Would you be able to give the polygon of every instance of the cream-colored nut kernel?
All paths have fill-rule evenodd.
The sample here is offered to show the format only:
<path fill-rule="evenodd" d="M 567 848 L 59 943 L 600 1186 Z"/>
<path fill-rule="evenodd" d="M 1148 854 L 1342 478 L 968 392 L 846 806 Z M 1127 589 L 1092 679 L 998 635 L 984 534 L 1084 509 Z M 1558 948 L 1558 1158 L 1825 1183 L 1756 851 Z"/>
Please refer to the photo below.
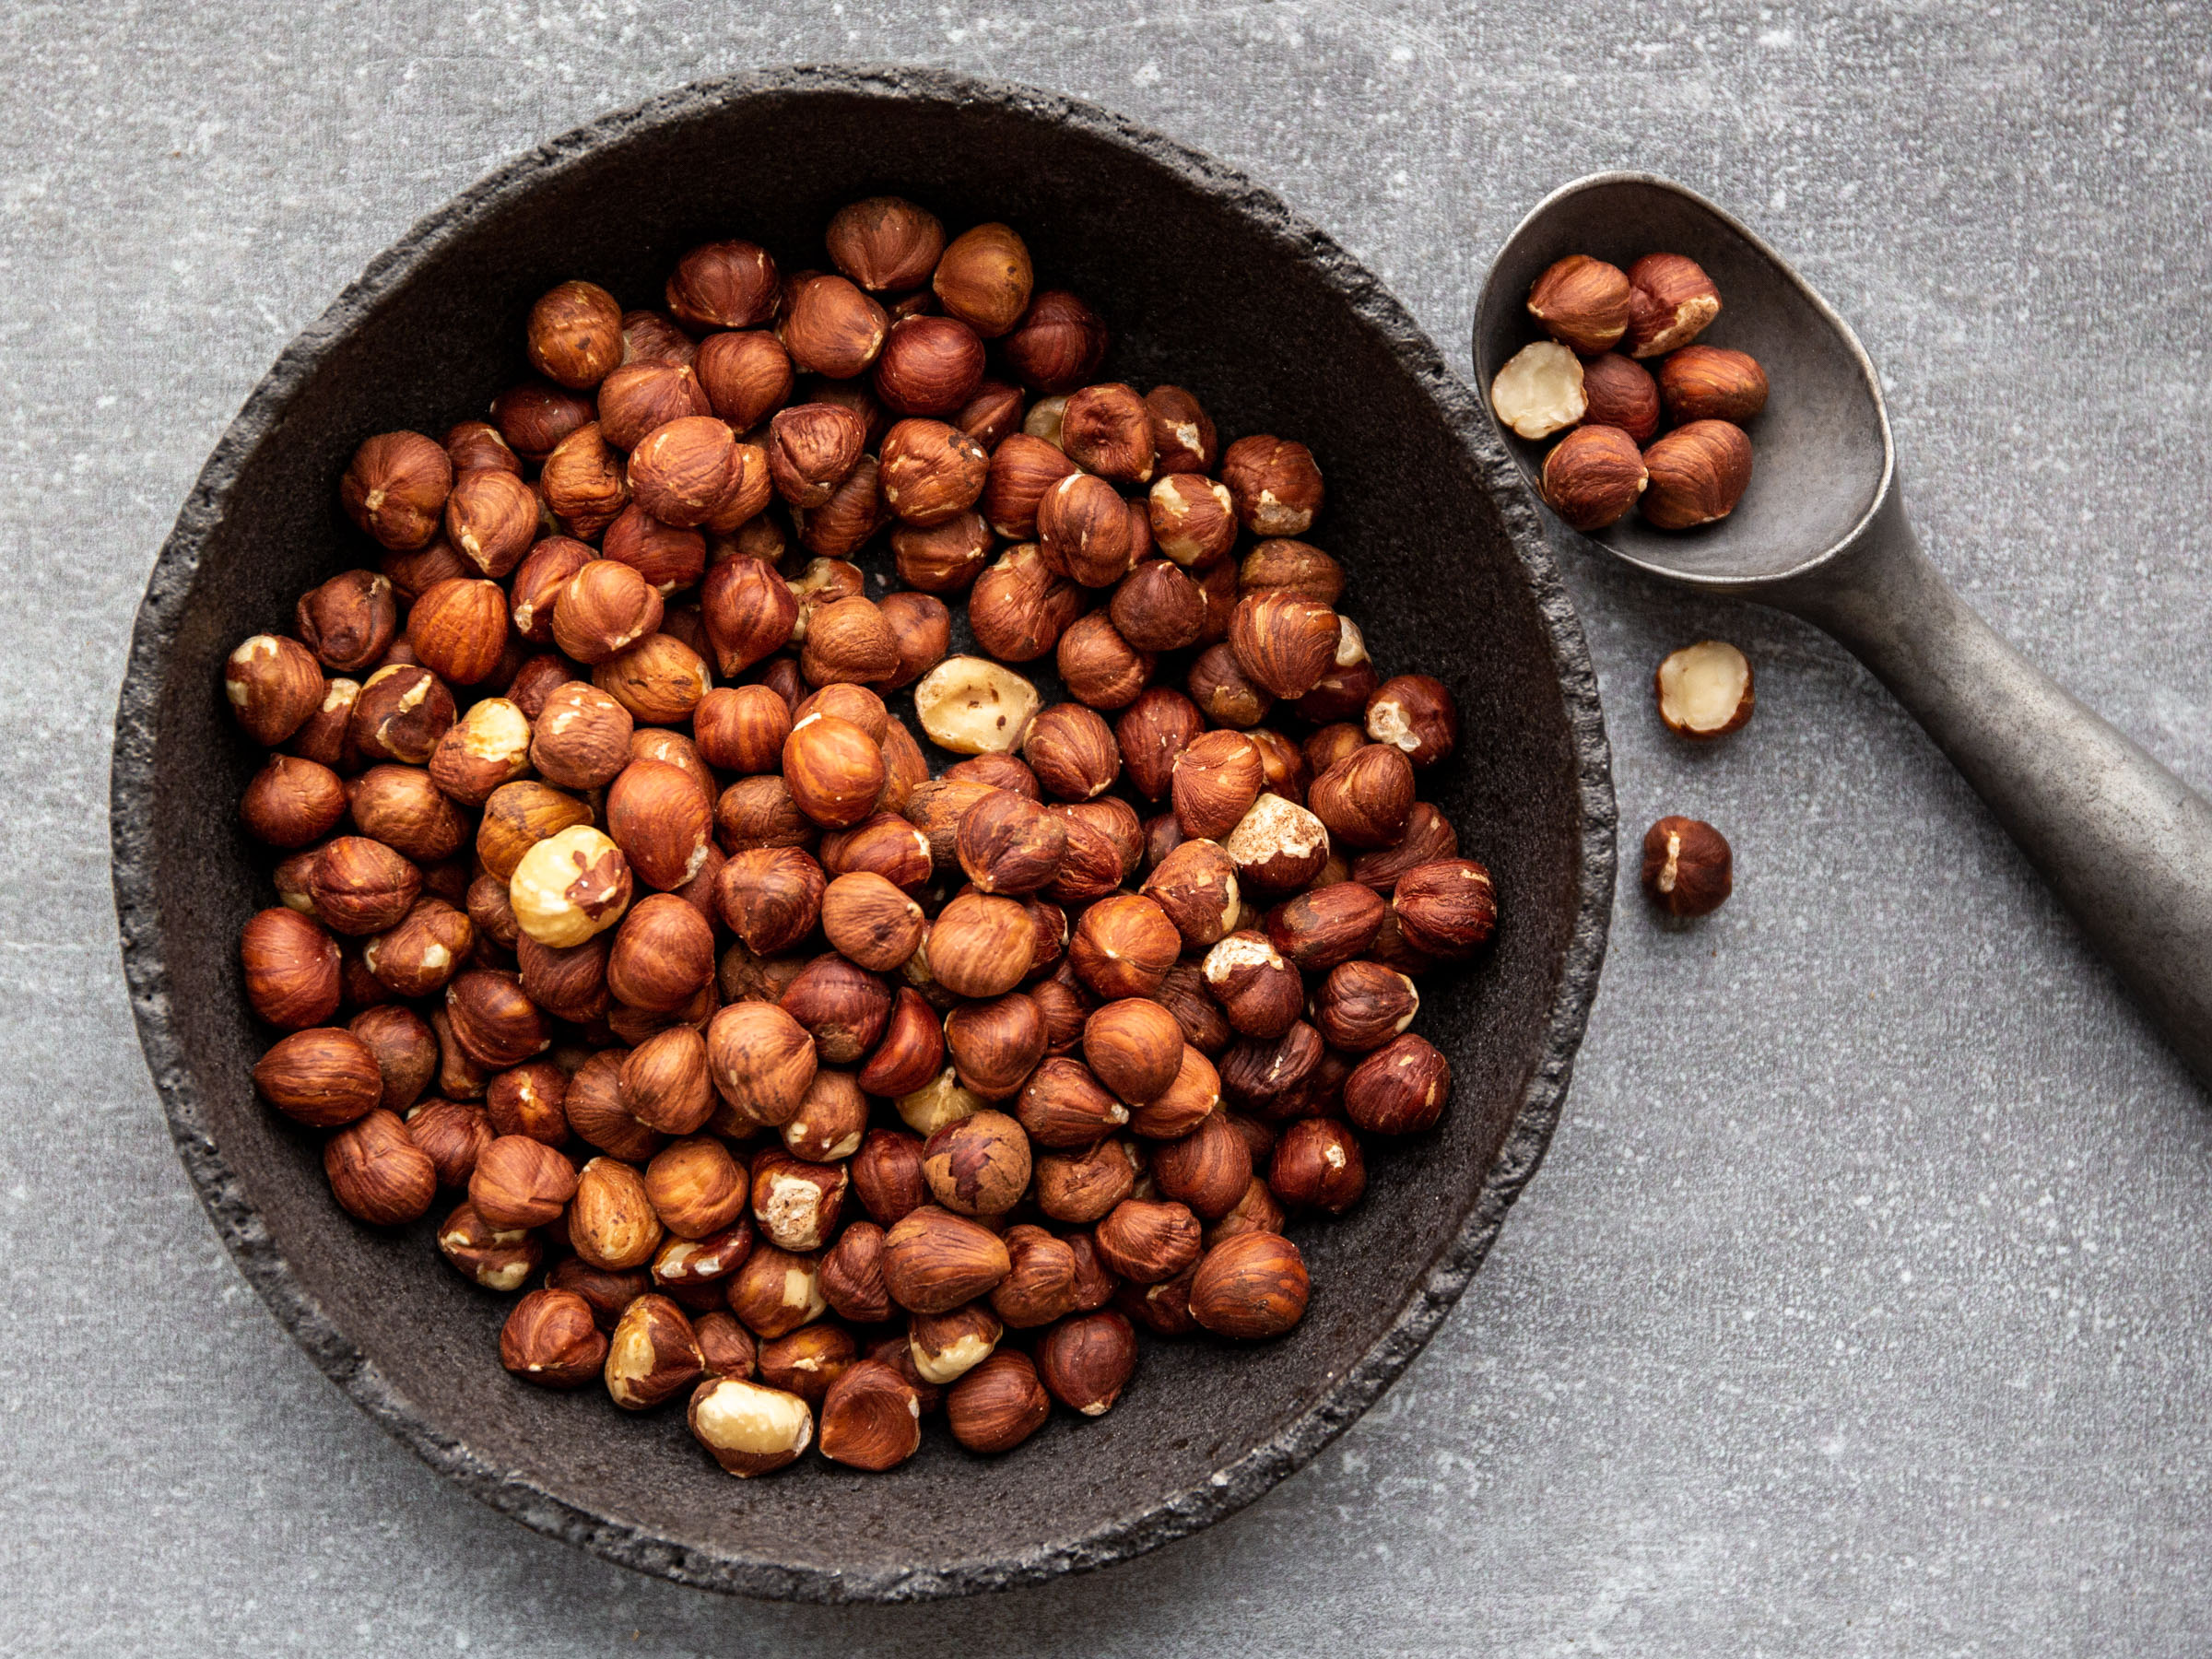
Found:
<path fill-rule="evenodd" d="M 1725 641 L 1705 641 L 1669 654 L 1655 673 L 1656 696 L 1662 719 L 1675 733 L 1696 738 L 1714 737 L 1738 729 L 1749 720 L 1754 707 L 1753 676 L 1748 662 L 1738 649 Z"/>
<path fill-rule="evenodd" d="M 1355 666 L 1369 660 L 1369 653 L 1365 645 L 1363 634 L 1356 623 L 1347 618 L 1339 617 L 1339 634 L 1334 660 L 1336 666 L 1342 668 Z"/>
<path fill-rule="evenodd" d="M 1208 984 L 1222 986 L 1239 971 L 1252 969 L 1285 969 L 1288 965 L 1270 941 L 1262 934 L 1238 934 L 1224 939 L 1211 947 L 1203 961 L 1202 972 Z"/>
<path fill-rule="evenodd" d="M 914 688 L 915 709 L 927 735 L 940 747 L 959 754 L 1010 754 L 1019 747 L 1040 706 L 1039 693 L 1028 679 L 997 663 L 971 655 L 947 657 L 921 679 Z"/>
<path fill-rule="evenodd" d="M 510 883 L 510 903 L 520 929 L 540 944 L 558 948 L 578 946 L 620 920 L 630 896 L 631 881 L 627 861 L 611 839 L 587 825 L 574 825 L 534 844 L 517 865 Z"/>
<path fill-rule="evenodd" d="M 1537 440 L 1562 430 L 1582 419 L 1587 408 L 1582 363 L 1572 349 L 1549 340 L 1530 343 L 1500 370 L 1490 391 L 1497 417 L 1523 439 Z"/>
<path fill-rule="evenodd" d="M 995 1344 L 980 1332 L 967 1332 L 959 1335 L 940 1352 L 928 1349 L 917 1342 L 910 1342 L 910 1352 L 916 1371 L 925 1382 L 941 1386 L 954 1382 L 989 1357 L 994 1349 Z"/>
<path fill-rule="evenodd" d="M 1041 398 L 1030 406 L 1024 419 L 1023 429 L 1024 434 L 1052 444 L 1056 448 L 1062 447 L 1062 425 L 1068 396 L 1064 394 Z"/>
<path fill-rule="evenodd" d="M 688 1414 L 693 1433 L 731 1473 L 746 1476 L 767 1471 L 794 1459 L 813 1442 L 813 1416 L 806 1401 L 794 1394 L 735 1379 L 720 1378 L 697 1394 Z"/>
<path fill-rule="evenodd" d="M 943 1073 L 922 1088 L 895 1100 L 898 1113 L 912 1131 L 926 1137 L 947 1124 L 958 1122 L 982 1109 L 983 1100 L 959 1082 L 956 1069 L 948 1066 Z"/>

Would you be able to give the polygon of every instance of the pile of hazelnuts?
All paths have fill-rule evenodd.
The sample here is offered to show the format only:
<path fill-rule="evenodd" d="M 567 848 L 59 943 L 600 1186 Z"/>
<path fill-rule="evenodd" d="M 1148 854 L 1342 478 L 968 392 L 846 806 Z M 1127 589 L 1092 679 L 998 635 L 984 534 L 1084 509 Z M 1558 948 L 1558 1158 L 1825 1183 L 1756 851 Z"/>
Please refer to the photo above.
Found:
<path fill-rule="evenodd" d="M 1653 253 L 1625 269 L 1583 254 L 1571 254 L 1548 266 L 1531 287 L 1525 308 L 1550 337 L 1529 345 L 1508 360 L 1492 382 L 1492 402 L 1500 421 L 1524 440 L 1567 433 L 1546 455 L 1539 477 L 1544 499 L 1570 527 L 1587 533 L 1608 527 L 1634 508 L 1656 529 L 1685 530 L 1726 519 L 1745 493 L 1752 474 L 1752 446 L 1742 427 L 1766 406 L 1770 385 L 1761 365 L 1743 351 L 1694 342 L 1723 309 L 1717 288 L 1702 267 L 1683 254 Z M 1656 359 L 1656 375 L 1643 363 Z"/>
<path fill-rule="evenodd" d="M 970 1452 L 1006 1452 L 1063 1407 L 1092 1417 L 1112 1408 L 1138 1363 L 1137 1330 L 1265 1340 L 1302 1318 L 1310 1279 L 1288 1218 L 1344 1214 L 1364 1191 L 1363 1139 L 1430 1130 L 1452 1087 L 1445 1056 L 1411 1030 L 1419 972 L 1479 951 L 1496 923 L 1491 880 L 1416 783 L 1454 749 L 1458 717 L 1439 679 L 1380 675 L 1339 601 L 1344 571 L 1303 535 L 1323 508 L 1323 475 L 1303 444 L 1259 434 L 1226 445 L 1189 391 L 1100 382 L 1108 328 L 1075 293 L 1034 288 L 1022 238 L 994 222 L 953 236 L 923 206 L 888 196 L 845 206 L 827 228 L 828 269 L 784 274 L 760 246 L 717 241 L 684 254 L 653 311 L 571 280 L 529 311 L 529 379 L 442 436 L 389 431 L 363 441 L 337 487 L 364 557 L 299 599 L 291 629 L 248 638 L 227 660 L 229 706 L 267 759 L 243 793 L 244 827 L 275 854 L 276 903 L 244 926 L 243 990 L 276 1037 L 253 1074 L 269 1106 L 316 1132 L 335 1202 L 370 1226 L 404 1227 L 445 1200 L 435 1247 L 469 1281 L 515 1300 L 499 1347 L 515 1378 L 554 1389 L 600 1381 L 618 1406 L 642 1412 L 687 1394 L 691 1432 L 732 1473 L 780 1468 L 808 1449 L 865 1470 L 901 1464 L 936 1410 Z M 1065 699 L 1047 705 L 1018 665 L 1051 663 Z M 928 747 L 886 699 L 907 689 Z"/>

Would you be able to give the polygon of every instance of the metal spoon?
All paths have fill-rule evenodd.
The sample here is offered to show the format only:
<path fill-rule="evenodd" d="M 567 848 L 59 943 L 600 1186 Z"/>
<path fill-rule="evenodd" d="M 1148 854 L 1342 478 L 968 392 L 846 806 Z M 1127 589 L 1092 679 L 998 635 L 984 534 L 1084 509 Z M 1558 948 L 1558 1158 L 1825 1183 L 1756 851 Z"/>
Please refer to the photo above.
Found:
<path fill-rule="evenodd" d="M 1647 251 L 1686 253 L 1712 275 L 1725 306 L 1711 337 L 1758 358 L 1775 390 L 1754 425 L 1755 475 L 1740 506 L 1723 523 L 1683 534 L 1655 531 L 1634 513 L 1589 538 L 1628 563 L 1677 585 L 1755 600 L 1814 622 L 1860 657 L 1953 760 L 2202 1082 L 2212 1086 L 2212 806 L 2021 656 L 1961 600 L 1922 551 L 1902 507 L 1883 395 L 1874 368 L 1849 326 L 1764 242 L 1727 213 L 1680 185 L 1645 173 L 1608 172 L 1580 179 L 1547 196 L 1512 232 L 1493 265 L 1477 308 L 1473 346 L 1477 384 L 1486 394 L 1500 367 L 1539 332 L 1524 307 L 1530 284 L 1553 260 L 1579 252 L 1625 266 Z M 1500 430 L 1534 489 L 1547 442 L 1530 443 Z"/>

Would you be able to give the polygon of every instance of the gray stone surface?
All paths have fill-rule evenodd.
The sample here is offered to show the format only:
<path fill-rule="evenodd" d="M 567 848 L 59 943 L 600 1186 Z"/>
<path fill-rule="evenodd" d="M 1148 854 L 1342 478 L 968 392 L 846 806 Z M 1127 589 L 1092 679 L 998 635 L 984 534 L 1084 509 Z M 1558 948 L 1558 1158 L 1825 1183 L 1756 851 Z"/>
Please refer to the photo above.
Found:
<path fill-rule="evenodd" d="M 1927 744 L 1833 646 L 1774 616 L 1662 594 L 1567 553 L 1608 696 L 1625 823 L 1683 809 L 1721 823 L 1739 850 L 1738 898 L 1701 930 L 1664 932 L 1625 890 L 1603 994 L 1553 1154 L 1461 1309 L 1396 1390 L 1312 1468 L 1209 1535 L 1109 1572 L 977 1604 L 841 1612 L 727 1603 L 624 1573 L 525 1533 L 450 1491 L 347 1405 L 292 1347 L 222 1255 L 170 1151 L 123 997 L 106 880 L 106 739 L 128 626 L 152 553 L 212 441 L 277 349 L 407 223 L 512 151 L 667 84 L 760 62 L 899 57 L 1042 82 L 1109 103 L 1250 170 L 1370 261 L 1457 359 L 1487 254 L 1524 206 L 1565 176 L 1630 163 L 1677 175 L 1751 219 L 1839 305 L 1886 371 L 1909 499 L 1932 553 L 1997 624 L 2188 779 L 2212 784 L 2206 351 L 2212 27 L 2202 6 L 1759 7 L 1324 6 L 902 7 L 887 4 L 338 6 L 307 18 L 164 0 L 103 8 L 20 5 L 0 18 L 0 328 L 10 624 L 0 630 L 0 824 L 9 879 L 0 886 L 0 1241 L 13 1285 L 0 1324 L 0 1651 L 53 1653 L 2190 1653 L 2211 1624 L 2212 1441 L 2203 1413 L 2212 1145 L 2205 1103 Z M 1710 632 L 1742 642 L 1761 677 L 1753 726 L 1709 754 L 1667 740 L 1644 690 L 1658 654 Z"/>

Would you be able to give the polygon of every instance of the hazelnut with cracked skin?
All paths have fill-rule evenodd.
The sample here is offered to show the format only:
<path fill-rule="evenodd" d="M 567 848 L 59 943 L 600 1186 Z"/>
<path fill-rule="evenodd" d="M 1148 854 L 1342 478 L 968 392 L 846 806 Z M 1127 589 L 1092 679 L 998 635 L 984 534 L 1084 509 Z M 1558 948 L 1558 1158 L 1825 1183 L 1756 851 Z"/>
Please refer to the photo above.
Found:
<path fill-rule="evenodd" d="M 578 1173 L 575 1191 L 566 1217 L 568 1238 L 576 1253 L 590 1265 L 607 1271 L 623 1271 L 645 1265 L 652 1258 L 663 1237 L 663 1227 L 648 1197 L 643 1180 L 632 1165 L 601 1156 L 589 1160 Z"/>
<path fill-rule="evenodd" d="M 1345 1078 L 1343 1100 L 1346 1114 L 1359 1129 L 1371 1133 L 1396 1135 L 1418 1133 L 1432 1127 L 1441 1115 L 1452 1088 L 1451 1066 L 1440 1051 L 1425 1039 L 1408 1032 L 1399 1036 L 1363 1059 Z"/>
<path fill-rule="evenodd" d="M 1275 794 L 1264 793 L 1221 842 L 1237 865 L 1241 885 L 1259 894 L 1287 893 L 1308 885 L 1326 864 L 1331 850 L 1327 830 L 1319 818 L 1308 809 Z"/>
<path fill-rule="evenodd" d="M 520 1288 L 535 1270 L 544 1254 L 539 1237 L 526 1229 L 499 1230 L 484 1222 L 465 1200 L 441 1223 L 437 1234 L 438 1249 L 454 1268 L 481 1288 L 504 1294 Z"/>
<path fill-rule="evenodd" d="M 844 1164 L 810 1162 L 791 1156 L 781 1147 L 770 1147 L 756 1154 L 752 1166 L 751 1198 L 753 1218 L 765 1238 L 776 1247 L 797 1253 L 819 1250 L 834 1238 L 850 1180 Z"/>
<path fill-rule="evenodd" d="M 1739 650 L 1724 641 L 1704 641 L 1668 654 L 1654 674 L 1654 690 L 1661 718 L 1672 732 L 1699 740 L 1713 738 L 1739 729 L 1752 715 L 1755 700 L 1751 666 Z"/>
<path fill-rule="evenodd" d="M 1200 837 L 1181 842 L 1155 865 L 1140 890 L 1159 904 L 1181 935 L 1186 948 L 1210 948 L 1234 927 L 1242 907 L 1234 861 L 1218 843 Z"/>
<path fill-rule="evenodd" d="M 523 857 L 538 842 L 566 829 L 589 825 L 594 814 L 583 802 L 538 782 L 525 779 L 500 787 L 487 800 L 475 848 L 488 873 L 504 882 L 509 881 Z"/>
<path fill-rule="evenodd" d="M 312 653 L 294 639 L 261 633 L 243 641 L 225 661 L 226 699 L 237 722 L 256 743 L 270 748 L 292 736 L 320 707 L 325 695 L 324 677 Z"/>
<path fill-rule="evenodd" d="M 1529 312 L 1555 340 L 1587 357 L 1604 353 L 1619 342 L 1630 327 L 1631 291 L 1629 277 L 1616 265 L 1580 253 L 1568 255 L 1547 267 L 1533 283 L 1525 303 Z"/>
<path fill-rule="evenodd" d="M 1588 407 L 1583 364 L 1570 347 L 1548 339 L 1525 346 L 1503 365 L 1494 378 L 1490 393 L 1492 406 L 1500 421 L 1523 439 L 1538 440 L 1556 434 L 1583 420 Z"/>
<path fill-rule="evenodd" d="M 1310 451 L 1302 443 L 1262 435 L 1243 438 L 1230 445 L 1222 456 L 1221 479 L 1231 494 L 1239 522 L 1255 537 L 1301 536 L 1324 502 L 1322 475 Z"/>
<path fill-rule="evenodd" d="M 1083 587 L 1110 587 L 1134 568 L 1142 551 L 1135 535 L 1136 525 L 1144 524 L 1148 542 L 1148 525 L 1105 478 L 1079 471 L 1057 481 L 1045 492 L 1037 508 L 1037 538 L 1047 566 Z"/>
<path fill-rule="evenodd" d="M 564 438 L 544 465 L 537 484 L 546 506 L 570 536 L 598 538 L 629 504 L 630 489 L 620 457 L 596 422 L 589 423 Z"/>
<path fill-rule="evenodd" d="M 615 842 L 597 830 L 581 823 L 560 830 L 531 846 L 515 865 L 509 886 L 509 899 L 519 928 L 538 943 L 558 947 L 574 946 L 620 921 L 633 889 L 629 864 Z"/>
<path fill-rule="evenodd" d="M 1446 759 L 1456 747 L 1459 724 L 1455 702 L 1448 688 L 1440 679 L 1425 675 L 1400 675 L 1384 681 L 1367 700 L 1364 724 L 1371 741 L 1398 748 L 1417 769 Z"/>
<path fill-rule="evenodd" d="M 651 1294 L 637 1298 L 625 1308 L 611 1335 L 602 1373 L 610 1397 L 618 1407 L 632 1411 L 651 1410 L 699 1381 L 705 1373 L 705 1362 L 695 1330 L 678 1303 L 665 1295 Z"/>
<path fill-rule="evenodd" d="M 390 760 L 418 766 L 426 763 L 455 718 L 455 705 L 450 690 L 430 672 L 418 665 L 395 664 L 377 669 L 359 688 L 348 717 L 347 741 L 360 758 L 371 760 Z"/>
<path fill-rule="evenodd" d="M 1219 457 L 1216 427 L 1195 397 L 1182 387 L 1162 383 L 1147 393 L 1145 401 L 1152 427 L 1159 473 L 1212 473 Z"/>
<path fill-rule="evenodd" d="M 1691 342 L 1723 309 L 1716 287 L 1701 267 L 1684 255 L 1654 253 L 1638 259 L 1625 272 L 1631 289 L 1627 342 L 1631 358 L 1643 359 L 1660 356 Z"/>
<path fill-rule="evenodd" d="M 1040 546 L 1028 544 L 1009 549 L 978 576 L 970 598 L 969 619 L 979 649 L 1005 662 L 1030 662 L 1053 651 L 1064 630 L 1083 613 L 1086 602 L 1082 591 L 1050 567 Z"/>
<path fill-rule="evenodd" d="M 1273 707 L 1274 697 L 1248 677 L 1225 640 L 1208 646 L 1193 663 L 1185 681 L 1186 689 L 1195 705 L 1208 717 L 1221 725 L 1242 729 L 1256 725 Z"/>
<path fill-rule="evenodd" d="M 1155 541 L 1164 558 L 1187 570 L 1203 570 L 1223 559 L 1234 546 L 1239 525 L 1234 502 L 1228 488 L 1196 472 L 1171 472 L 1154 481 L 1147 499 L 1147 520 Z"/>
<path fill-rule="evenodd" d="M 1248 1037 L 1278 1038 L 1298 1020 L 1305 998 L 1300 975 L 1265 935 L 1245 930 L 1228 935 L 1209 949 L 1200 968 L 1204 982 L 1235 1030 Z"/>
<path fill-rule="evenodd" d="M 957 1214 L 969 1217 L 998 1216 L 1014 1206 L 1028 1186 L 1032 1168 L 1028 1139 L 1018 1120 L 997 1111 L 981 1110 L 945 1124 L 930 1135 L 924 1147 L 924 1175 L 935 1203 Z"/>
<path fill-rule="evenodd" d="M 626 363 L 612 371 L 598 389 L 596 399 L 597 422 L 604 442 L 623 452 L 633 449 L 650 433 L 671 420 L 716 412 L 694 364 L 654 359 Z"/>
<path fill-rule="evenodd" d="M 1539 478 L 1544 500 L 1571 529 L 1588 533 L 1606 528 L 1626 515 L 1647 488 L 1648 475 L 1642 454 L 1629 433 L 1609 426 L 1589 425 L 1570 432 L 1546 455 Z"/>
<path fill-rule="evenodd" d="M 1732 892 L 1732 851 L 1724 837 L 1710 824 L 1691 818 L 1671 816 L 1657 820 L 1644 837 L 1641 884 L 1653 903 L 1673 917 L 1684 919 L 1704 915 L 1718 908 Z"/>
<path fill-rule="evenodd" d="M 726 1295 L 730 1309 L 756 1336 L 771 1342 L 821 1317 L 828 1308 L 820 1288 L 818 1259 L 809 1254 L 794 1253 L 765 1241 L 757 1244 L 729 1284 Z"/>

